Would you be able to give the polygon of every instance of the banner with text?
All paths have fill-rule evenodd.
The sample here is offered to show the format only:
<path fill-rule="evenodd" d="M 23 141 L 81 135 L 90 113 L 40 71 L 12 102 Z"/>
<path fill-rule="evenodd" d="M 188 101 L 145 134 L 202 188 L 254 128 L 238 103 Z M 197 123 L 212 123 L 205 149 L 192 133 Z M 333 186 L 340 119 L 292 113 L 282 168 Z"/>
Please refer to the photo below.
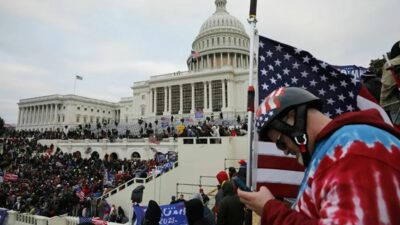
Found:
<path fill-rule="evenodd" d="M 183 202 L 167 205 L 161 205 L 160 207 L 162 212 L 161 215 L 161 219 L 159 223 L 161 225 L 188 225 L 187 219 L 186 218 L 186 214 L 185 207 Z M 138 206 L 134 205 L 133 207 L 136 215 L 137 221 L 136 225 L 137 224 L 141 224 L 141 222 L 145 215 L 146 209 L 147 211 L 147 206 Z"/>

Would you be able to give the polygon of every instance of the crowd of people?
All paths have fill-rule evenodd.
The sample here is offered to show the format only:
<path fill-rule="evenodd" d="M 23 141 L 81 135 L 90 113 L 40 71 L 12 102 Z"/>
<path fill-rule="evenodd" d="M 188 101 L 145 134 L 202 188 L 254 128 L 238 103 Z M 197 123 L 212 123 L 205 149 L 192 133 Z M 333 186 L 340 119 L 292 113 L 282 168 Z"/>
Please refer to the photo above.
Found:
<path fill-rule="evenodd" d="M 162 123 L 157 120 L 151 122 L 140 119 L 134 124 L 120 124 L 96 123 L 79 125 L 75 127 L 67 126 L 53 130 L 40 131 L 35 130 L 12 131 L 7 134 L 14 137 L 33 137 L 37 139 L 98 139 L 96 140 L 107 139 L 113 142 L 124 138 L 133 139 L 152 137 L 156 137 L 160 140 L 164 138 L 175 137 L 209 137 L 232 136 L 239 136 L 247 134 L 247 123 L 238 116 L 235 120 L 228 120 L 208 118 L 195 124 L 192 121 L 183 119 L 174 121 L 173 117 L 166 123 Z"/>
<path fill-rule="evenodd" d="M 177 159 L 177 155 L 172 152 L 161 158 L 159 152 L 155 153 L 154 158 L 149 160 L 131 159 L 116 159 L 109 155 L 105 155 L 103 159 L 99 158 L 98 154 L 94 154 L 88 159 L 82 158 L 80 151 L 73 154 L 64 153 L 59 149 L 54 149 L 54 146 L 44 146 L 37 142 L 37 139 L 18 136 L 4 139 L 3 146 L 0 156 L 0 172 L 3 179 L 0 185 L 0 207 L 6 208 L 34 215 L 51 216 L 67 214 L 73 216 L 96 216 L 113 221 L 121 216 L 121 209 L 109 206 L 105 200 L 101 200 L 101 196 L 119 185 L 133 178 L 145 178 L 154 173 L 161 173 L 172 168 L 173 164 Z"/>

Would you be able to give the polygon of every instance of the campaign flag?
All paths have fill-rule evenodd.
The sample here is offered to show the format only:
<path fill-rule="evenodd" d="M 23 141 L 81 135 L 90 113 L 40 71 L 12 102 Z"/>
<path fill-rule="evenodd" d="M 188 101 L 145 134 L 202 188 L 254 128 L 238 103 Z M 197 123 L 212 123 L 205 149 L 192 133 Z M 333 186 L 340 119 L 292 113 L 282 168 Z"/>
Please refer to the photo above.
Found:
<path fill-rule="evenodd" d="M 79 217 L 79 224 L 82 223 L 91 223 L 95 225 L 107 225 L 108 223 L 102 219 L 97 217 Z"/>
<path fill-rule="evenodd" d="M 356 76 L 357 79 L 360 79 L 360 76 L 369 70 L 368 69 L 368 68 L 363 67 L 354 65 L 346 65 L 342 66 L 332 65 L 335 69 L 339 70 L 340 72 L 345 74 L 350 75 Z"/>
<path fill-rule="evenodd" d="M 5 182 L 9 181 L 14 182 L 18 180 L 18 175 L 11 173 L 7 173 L 7 171 L 4 175 L 4 180 Z"/>
<path fill-rule="evenodd" d="M 258 63 L 258 79 L 259 101 L 260 103 L 272 92 L 280 87 L 287 87 L 291 86 L 304 88 L 324 100 L 323 113 L 327 116 L 333 118 L 343 113 L 362 109 L 375 108 L 379 110 L 386 121 L 389 121 L 386 115 L 380 106 L 374 103 L 370 95 L 361 86 L 360 80 L 355 76 L 351 76 L 341 73 L 332 66 L 327 63 L 317 59 L 306 51 L 270 39 L 265 37 L 259 36 Z M 256 146 L 258 150 L 256 178 L 257 188 L 263 185 L 267 186 L 275 196 L 295 198 L 303 173 L 304 168 L 298 164 L 295 158 L 286 156 L 280 151 L 276 149 L 275 145 L 266 143 L 257 143 Z"/>
<path fill-rule="evenodd" d="M 83 77 L 78 75 L 76 75 L 76 79 L 79 80 L 83 80 Z"/>
<path fill-rule="evenodd" d="M 178 203 L 166 205 L 162 205 L 160 206 L 161 210 L 161 219 L 159 223 L 161 225 L 188 225 L 187 219 L 186 218 L 186 214 L 185 207 L 183 201 Z M 135 224 L 141 224 L 141 222 L 145 215 L 146 209 L 147 211 L 147 206 L 145 206 L 133 205 L 135 216 L 136 214 L 137 223 Z"/>
<path fill-rule="evenodd" d="M 0 208 L 0 225 L 3 225 L 6 218 L 8 214 L 7 210 L 8 211 L 9 210 L 2 208 Z"/>

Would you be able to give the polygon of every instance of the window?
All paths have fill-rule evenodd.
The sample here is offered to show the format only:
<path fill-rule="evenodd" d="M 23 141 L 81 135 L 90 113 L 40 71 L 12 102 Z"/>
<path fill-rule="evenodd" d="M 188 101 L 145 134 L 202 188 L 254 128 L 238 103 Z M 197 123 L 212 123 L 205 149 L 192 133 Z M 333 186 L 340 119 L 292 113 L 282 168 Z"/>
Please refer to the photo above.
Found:
<path fill-rule="evenodd" d="M 103 113 L 105 113 L 105 110 L 103 110 Z"/>
<path fill-rule="evenodd" d="M 156 104 L 157 108 L 156 108 L 157 110 L 156 115 L 162 115 L 164 111 L 164 105 L 165 107 L 164 101 L 165 95 L 164 91 L 164 87 L 158 87 L 157 90 L 157 96 L 156 100 L 157 100 Z"/>
<path fill-rule="evenodd" d="M 98 114 L 99 113 L 99 109 L 97 109 Z"/>
<path fill-rule="evenodd" d="M 108 111 L 108 114 L 110 114 L 110 111 Z"/>
<path fill-rule="evenodd" d="M 80 110 L 80 107 L 77 107 L 77 110 Z"/>
<path fill-rule="evenodd" d="M 80 118 L 79 114 L 76 118 L 76 122 L 79 123 L 80 122 Z"/>
<path fill-rule="evenodd" d="M 145 100 L 145 95 L 142 95 L 141 99 L 144 100 Z"/>
<path fill-rule="evenodd" d="M 178 114 L 180 109 L 180 87 L 179 85 L 175 85 L 170 87 L 172 88 L 171 91 L 171 114 Z"/>
<path fill-rule="evenodd" d="M 92 112 L 95 110 L 91 109 L 91 113 Z"/>
<path fill-rule="evenodd" d="M 190 113 L 192 106 L 192 91 L 191 84 L 184 84 L 182 88 L 183 90 L 183 113 Z"/>
<path fill-rule="evenodd" d="M 84 108 L 84 111 L 87 111 L 87 108 Z"/>
<path fill-rule="evenodd" d="M 195 110 L 198 111 L 202 111 L 204 108 L 204 83 L 202 82 L 197 82 L 199 83 L 195 83 Z"/>
<path fill-rule="evenodd" d="M 141 105 L 141 115 L 142 117 L 145 116 L 145 105 Z"/>
<path fill-rule="evenodd" d="M 216 80 L 211 82 L 212 94 L 212 111 L 214 112 L 221 111 L 222 105 L 222 84 L 221 80 Z"/>

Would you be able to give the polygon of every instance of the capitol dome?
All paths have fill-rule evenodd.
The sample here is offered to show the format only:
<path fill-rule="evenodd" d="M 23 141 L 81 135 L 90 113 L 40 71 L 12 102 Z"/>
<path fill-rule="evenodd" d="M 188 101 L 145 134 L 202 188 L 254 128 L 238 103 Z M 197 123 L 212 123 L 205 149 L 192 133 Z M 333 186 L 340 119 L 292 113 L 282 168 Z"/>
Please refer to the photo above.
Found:
<path fill-rule="evenodd" d="M 192 45 L 192 52 L 187 61 L 188 66 L 190 71 L 199 71 L 205 69 L 210 69 L 219 68 L 225 66 L 231 66 L 235 68 L 248 68 L 249 52 L 249 47 L 250 41 L 243 25 L 238 19 L 228 13 L 226 9 L 227 0 L 215 0 L 216 10 L 213 15 L 206 20 L 201 27 L 199 32 Z"/>

